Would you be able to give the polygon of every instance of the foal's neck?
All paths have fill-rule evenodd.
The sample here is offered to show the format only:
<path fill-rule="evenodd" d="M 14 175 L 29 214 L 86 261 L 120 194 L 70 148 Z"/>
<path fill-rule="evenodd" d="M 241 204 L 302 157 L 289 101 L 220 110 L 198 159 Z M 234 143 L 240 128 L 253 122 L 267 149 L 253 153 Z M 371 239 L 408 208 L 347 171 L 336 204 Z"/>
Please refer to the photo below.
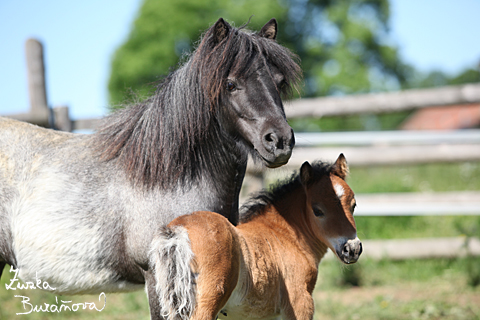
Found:
<path fill-rule="evenodd" d="M 287 197 L 278 201 L 278 204 L 272 205 L 275 209 L 276 214 L 282 217 L 296 238 L 291 240 L 297 242 L 299 247 L 301 247 L 315 262 L 317 267 L 327 250 L 329 248 L 318 239 L 313 228 L 315 227 L 314 222 L 307 214 L 306 199 L 306 195 L 302 187 L 293 192 Z"/>

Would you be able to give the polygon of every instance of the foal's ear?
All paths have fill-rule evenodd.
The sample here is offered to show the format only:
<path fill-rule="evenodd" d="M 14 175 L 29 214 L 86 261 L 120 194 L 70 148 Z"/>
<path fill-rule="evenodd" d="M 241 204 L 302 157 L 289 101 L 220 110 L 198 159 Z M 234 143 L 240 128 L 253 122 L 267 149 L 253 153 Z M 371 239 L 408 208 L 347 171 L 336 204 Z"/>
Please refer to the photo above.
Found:
<path fill-rule="evenodd" d="M 274 40 L 276 39 L 277 31 L 277 22 L 275 18 L 272 18 L 270 21 L 265 24 L 261 30 L 260 29 L 259 35 L 268 39 Z"/>
<path fill-rule="evenodd" d="M 333 173 L 338 176 L 344 180 L 346 180 L 345 179 L 349 172 L 349 170 L 347 162 L 345 157 L 342 152 L 337 159 L 334 165 L 333 169 Z"/>
<path fill-rule="evenodd" d="M 311 179 L 313 170 L 311 166 L 308 161 L 307 161 L 303 163 L 300 170 L 300 176 L 301 182 L 303 186 L 307 186 Z"/>
<path fill-rule="evenodd" d="M 220 18 L 215 24 L 213 28 L 213 36 L 215 44 L 219 44 L 222 40 L 226 38 L 231 28 L 231 26 L 222 18 Z"/>

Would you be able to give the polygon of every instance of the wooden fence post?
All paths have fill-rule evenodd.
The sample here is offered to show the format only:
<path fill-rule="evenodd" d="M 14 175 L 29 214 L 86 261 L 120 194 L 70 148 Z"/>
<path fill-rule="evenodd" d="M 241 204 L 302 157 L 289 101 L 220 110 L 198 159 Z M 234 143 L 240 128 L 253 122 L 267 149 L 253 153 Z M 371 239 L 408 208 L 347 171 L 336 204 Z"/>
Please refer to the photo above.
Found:
<path fill-rule="evenodd" d="M 44 126 L 49 126 L 49 110 L 47 100 L 46 90 L 45 73 L 43 53 L 43 46 L 37 39 L 27 39 L 25 46 L 26 58 L 28 77 L 28 82 L 30 102 L 30 112 L 33 122 L 36 124 Z"/>
<path fill-rule="evenodd" d="M 70 118 L 69 115 L 69 110 L 68 106 L 58 106 L 53 108 L 54 122 L 54 128 L 58 130 L 70 132 L 73 130 L 73 123 Z"/>

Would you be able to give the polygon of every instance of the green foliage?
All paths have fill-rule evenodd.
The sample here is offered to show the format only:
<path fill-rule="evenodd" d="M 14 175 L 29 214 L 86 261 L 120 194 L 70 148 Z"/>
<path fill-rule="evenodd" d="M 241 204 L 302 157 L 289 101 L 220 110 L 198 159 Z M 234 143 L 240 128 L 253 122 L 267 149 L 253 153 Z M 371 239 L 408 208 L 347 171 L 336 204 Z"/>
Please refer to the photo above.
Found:
<path fill-rule="evenodd" d="M 468 69 L 456 75 L 450 76 L 441 71 L 433 71 L 426 74 L 420 73 L 400 59 L 396 45 L 388 38 L 390 10 L 389 0 L 343 0 L 339 1 L 323 0 L 236 0 L 207 0 L 203 1 L 189 0 L 144 0 L 127 41 L 114 53 L 109 84 L 110 104 L 114 106 L 141 100 L 153 92 L 154 84 L 179 64 L 185 54 L 192 51 L 201 34 L 221 16 L 238 27 L 252 18 L 248 28 L 258 30 L 272 17 L 277 18 L 279 26 L 278 41 L 291 49 L 301 57 L 305 80 L 303 96 L 337 95 L 460 84 L 480 81 L 480 70 Z M 296 131 L 320 131 L 369 130 L 394 130 L 411 113 L 407 111 L 385 115 L 360 115 L 314 119 L 296 119 L 291 123 Z"/>
<path fill-rule="evenodd" d="M 403 111 L 399 112 L 392 112 L 392 113 L 376 115 L 372 114 L 351 115 L 345 116 L 335 116 L 319 118 L 299 118 L 291 119 L 289 123 L 295 132 L 317 132 L 321 131 L 326 132 L 351 131 L 367 131 L 390 130 L 395 130 L 411 113 L 411 111 Z"/>
<path fill-rule="evenodd" d="M 408 69 L 399 59 L 396 47 L 389 44 L 387 36 L 389 13 L 388 0 L 323 1 L 311 0 L 263 0 L 224 1 L 214 0 L 203 1 L 187 0 L 145 0 L 127 40 L 115 53 L 109 85 L 110 99 L 112 104 L 123 103 L 130 93 L 134 94 L 130 98 L 142 97 L 149 93 L 151 85 L 178 63 L 183 53 L 191 51 L 202 30 L 211 25 L 220 17 L 238 25 L 244 24 L 253 15 L 249 28 L 256 31 L 272 17 L 277 18 L 279 25 L 278 41 L 289 47 L 301 57 L 306 80 L 305 95 L 312 96 L 374 91 L 399 88 L 406 78 Z"/>
<path fill-rule="evenodd" d="M 451 85 L 459 85 L 463 84 L 470 83 L 480 82 L 480 69 L 467 68 L 457 74 L 449 75 L 444 72 L 440 70 L 435 70 L 428 73 L 424 74 L 417 72 L 412 76 L 407 86 L 410 88 L 424 88 L 444 86 Z"/>
<path fill-rule="evenodd" d="M 176 67 L 186 53 L 190 52 L 198 39 L 205 30 L 221 17 L 233 23 L 243 24 L 247 22 L 250 16 L 255 15 L 249 27 L 259 29 L 274 16 L 281 16 L 285 14 L 286 9 L 275 0 L 256 1 L 252 0 L 230 1 L 210 0 L 206 1 L 188 0 L 145 0 L 134 23 L 133 27 L 127 40 L 115 53 L 112 63 L 109 85 L 110 101 L 111 105 L 118 105 L 130 100 L 141 99 L 152 92 L 152 85 L 159 80 L 172 69 Z"/>
<path fill-rule="evenodd" d="M 306 87 L 306 96 L 338 95 L 385 90 L 398 89 L 406 80 L 409 68 L 399 60 L 397 47 L 389 44 L 388 34 L 389 4 L 387 0 L 323 1 L 314 1 L 290 0 L 289 13 L 286 23 L 286 32 L 280 34 L 280 41 L 287 44 L 300 55 L 305 73 Z"/>
<path fill-rule="evenodd" d="M 430 192 L 453 191 L 480 190 L 480 162 L 465 162 L 463 163 L 438 163 L 404 166 L 381 166 L 358 168 L 351 168 L 350 175 L 348 179 L 349 184 L 356 193 L 397 192 Z"/>

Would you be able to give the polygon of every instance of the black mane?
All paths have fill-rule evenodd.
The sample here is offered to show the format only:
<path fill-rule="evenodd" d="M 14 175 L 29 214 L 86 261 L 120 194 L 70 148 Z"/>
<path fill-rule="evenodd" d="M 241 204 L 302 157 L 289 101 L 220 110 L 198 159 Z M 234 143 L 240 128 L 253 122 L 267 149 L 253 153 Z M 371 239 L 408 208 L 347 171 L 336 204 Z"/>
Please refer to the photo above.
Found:
<path fill-rule="evenodd" d="M 154 95 L 147 100 L 110 115 L 96 134 L 95 140 L 102 159 L 106 161 L 115 159 L 125 171 L 134 184 L 149 187 L 173 188 L 179 182 L 194 179 L 205 170 L 213 171 L 224 167 L 226 159 L 239 150 L 226 150 L 227 146 L 234 146 L 235 142 L 222 129 L 217 117 L 225 82 L 228 76 L 247 77 L 253 72 L 252 67 L 257 60 L 276 66 L 285 77 L 285 85 L 278 89 L 283 96 L 288 96 L 298 84 L 301 76 L 301 71 L 297 63 L 297 57 L 288 50 L 271 40 L 238 28 L 231 28 L 227 35 L 218 43 L 212 26 L 206 31 L 197 48 L 185 63 L 172 73 L 158 86 Z"/>
<path fill-rule="evenodd" d="M 286 198 L 295 190 L 302 187 L 299 175 L 299 173 L 295 171 L 290 177 L 282 181 L 278 181 L 270 190 L 263 190 L 252 196 L 248 200 L 240 209 L 240 223 L 245 223 L 251 220 L 255 217 L 263 214 L 268 206 L 273 205 L 275 206 L 280 200 L 284 200 Z M 310 181 L 317 181 L 326 175 L 331 173 L 335 165 L 319 161 L 317 161 L 311 164 L 313 169 L 313 174 Z"/>

